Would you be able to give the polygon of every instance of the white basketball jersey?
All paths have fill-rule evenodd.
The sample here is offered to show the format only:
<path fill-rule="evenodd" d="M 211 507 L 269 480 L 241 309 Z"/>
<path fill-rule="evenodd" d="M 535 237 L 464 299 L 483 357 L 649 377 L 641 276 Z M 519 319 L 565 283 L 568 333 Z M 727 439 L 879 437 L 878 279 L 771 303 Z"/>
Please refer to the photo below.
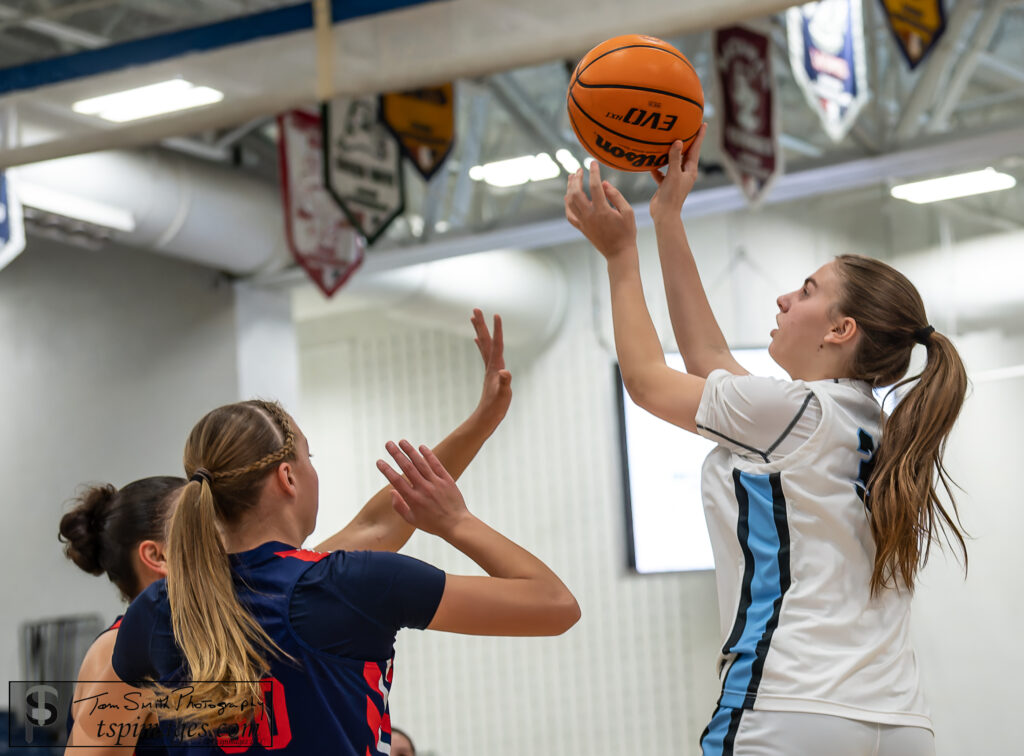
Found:
<path fill-rule="evenodd" d="M 876 552 L 862 495 L 880 435 L 878 404 L 866 382 L 845 380 L 807 382 L 734 375 L 718 369 L 709 376 L 697 415 L 698 432 L 719 444 L 704 463 L 702 483 L 705 512 L 714 552 L 723 641 L 719 663 L 723 707 L 829 714 L 878 723 L 932 727 L 909 638 L 910 593 L 888 589 L 873 598 L 868 588 Z M 794 446 L 788 436 L 804 419 L 809 404 L 821 417 L 804 442 Z M 779 427 L 780 407 L 789 408 L 790 423 Z M 766 423 L 777 427 L 766 433 Z"/>

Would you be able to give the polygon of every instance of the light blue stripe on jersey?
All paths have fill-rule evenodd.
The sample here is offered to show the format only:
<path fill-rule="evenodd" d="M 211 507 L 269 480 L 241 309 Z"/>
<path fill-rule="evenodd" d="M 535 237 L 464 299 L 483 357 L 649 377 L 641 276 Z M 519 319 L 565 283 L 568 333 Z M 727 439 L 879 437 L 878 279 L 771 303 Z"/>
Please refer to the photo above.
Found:
<path fill-rule="evenodd" d="M 733 752 L 733 746 L 742 710 L 717 707 L 713 716 L 700 741 L 703 756 L 731 756 Z"/>
<path fill-rule="evenodd" d="M 751 708 L 760 676 L 760 665 L 754 670 L 759 643 L 765 637 L 769 623 L 776 611 L 776 602 L 782 599 L 782 591 L 779 559 L 781 542 L 775 519 L 773 494 L 769 475 L 751 475 L 740 471 L 739 480 L 748 497 L 747 518 L 749 532 L 747 544 L 754 563 L 750 587 L 751 603 L 746 612 L 746 622 L 739 639 L 725 652 L 738 654 L 725 677 L 719 705 L 724 708 Z M 751 685 L 755 674 L 758 679 Z"/>

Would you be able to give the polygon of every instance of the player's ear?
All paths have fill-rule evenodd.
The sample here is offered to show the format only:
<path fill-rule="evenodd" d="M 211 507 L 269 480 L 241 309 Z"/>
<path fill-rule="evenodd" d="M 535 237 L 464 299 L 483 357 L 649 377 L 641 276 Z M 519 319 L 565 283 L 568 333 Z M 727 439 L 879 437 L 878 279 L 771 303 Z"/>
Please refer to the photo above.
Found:
<path fill-rule="evenodd" d="M 847 316 L 843 316 L 833 323 L 831 328 L 825 337 L 825 342 L 835 345 L 840 345 L 851 343 L 856 337 L 858 332 L 858 328 L 855 320 L 851 317 Z"/>
<path fill-rule="evenodd" d="M 273 484 L 277 486 L 281 492 L 287 495 L 294 495 L 296 491 L 296 480 L 294 470 L 289 462 L 283 462 L 278 465 L 272 478 Z"/>
<path fill-rule="evenodd" d="M 137 551 L 139 559 L 143 566 L 151 570 L 164 576 L 167 576 L 167 558 L 164 544 L 153 540 L 144 540 L 139 545 Z"/>

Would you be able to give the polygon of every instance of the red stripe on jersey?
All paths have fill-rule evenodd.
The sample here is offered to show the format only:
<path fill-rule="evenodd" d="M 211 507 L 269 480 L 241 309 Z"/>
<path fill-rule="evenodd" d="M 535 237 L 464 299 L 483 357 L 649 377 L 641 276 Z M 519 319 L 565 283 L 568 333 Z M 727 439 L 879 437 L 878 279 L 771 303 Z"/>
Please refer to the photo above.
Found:
<path fill-rule="evenodd" d="M 295 549 L 289 551 L 275 552 L 275 555 L 284 558 L 290 557 L 310 562 L 317 562 L 328 556 L 330 552 L 320 552 L 303 549 Z"/>
<path fill-rule="evenodd" d="M 122 620 L 122 618 L 118 618 L 106 631 L 118 629 L 120 627 Z"/>

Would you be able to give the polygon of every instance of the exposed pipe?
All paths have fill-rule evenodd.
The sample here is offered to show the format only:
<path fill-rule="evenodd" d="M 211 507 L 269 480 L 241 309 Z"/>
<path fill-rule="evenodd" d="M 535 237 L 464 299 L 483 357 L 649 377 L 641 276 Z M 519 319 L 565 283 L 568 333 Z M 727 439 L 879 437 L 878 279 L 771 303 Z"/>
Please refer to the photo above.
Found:
<path fill-rule="evenodd" d="M 333 339 L 345 336 L 345 327 L 357 312 L 373 312 L 373 318 L 443 330 L 460 335 L 467 334 L 469 316 L 474 307 L 486 308 L 486 313 L 499 312 L 504 322 L 506 346 L 517 349 L 540 350 L 558 330 L 563 320 L 568 298 L 567 283 L 562 269 L 550 256 L 509 250 L 496 251 L 376 273 L 360 271 L 329 301 L 311 286 L 296 290 L 293 299 L 293 316 L 300 327 L 320 321 L 322 338 Z M 308 330 L 306 335 L 315 341 L 319 339 Z"/>
<path fill-rule="evenodd" d="M 182 156 L 154 150 L 134 152 L 112 151 L 82 155 L 20 167 L 16 172 L 17 180 L 40 187 L 46 187 L 131 213 L 134 230 L 115 231 L 111 237 L 119 243 L 176 256 L 241 276 L 281 268 L 288 260 L 283 233 L 283 209 L 276 187 L 228 169 Z"/>

